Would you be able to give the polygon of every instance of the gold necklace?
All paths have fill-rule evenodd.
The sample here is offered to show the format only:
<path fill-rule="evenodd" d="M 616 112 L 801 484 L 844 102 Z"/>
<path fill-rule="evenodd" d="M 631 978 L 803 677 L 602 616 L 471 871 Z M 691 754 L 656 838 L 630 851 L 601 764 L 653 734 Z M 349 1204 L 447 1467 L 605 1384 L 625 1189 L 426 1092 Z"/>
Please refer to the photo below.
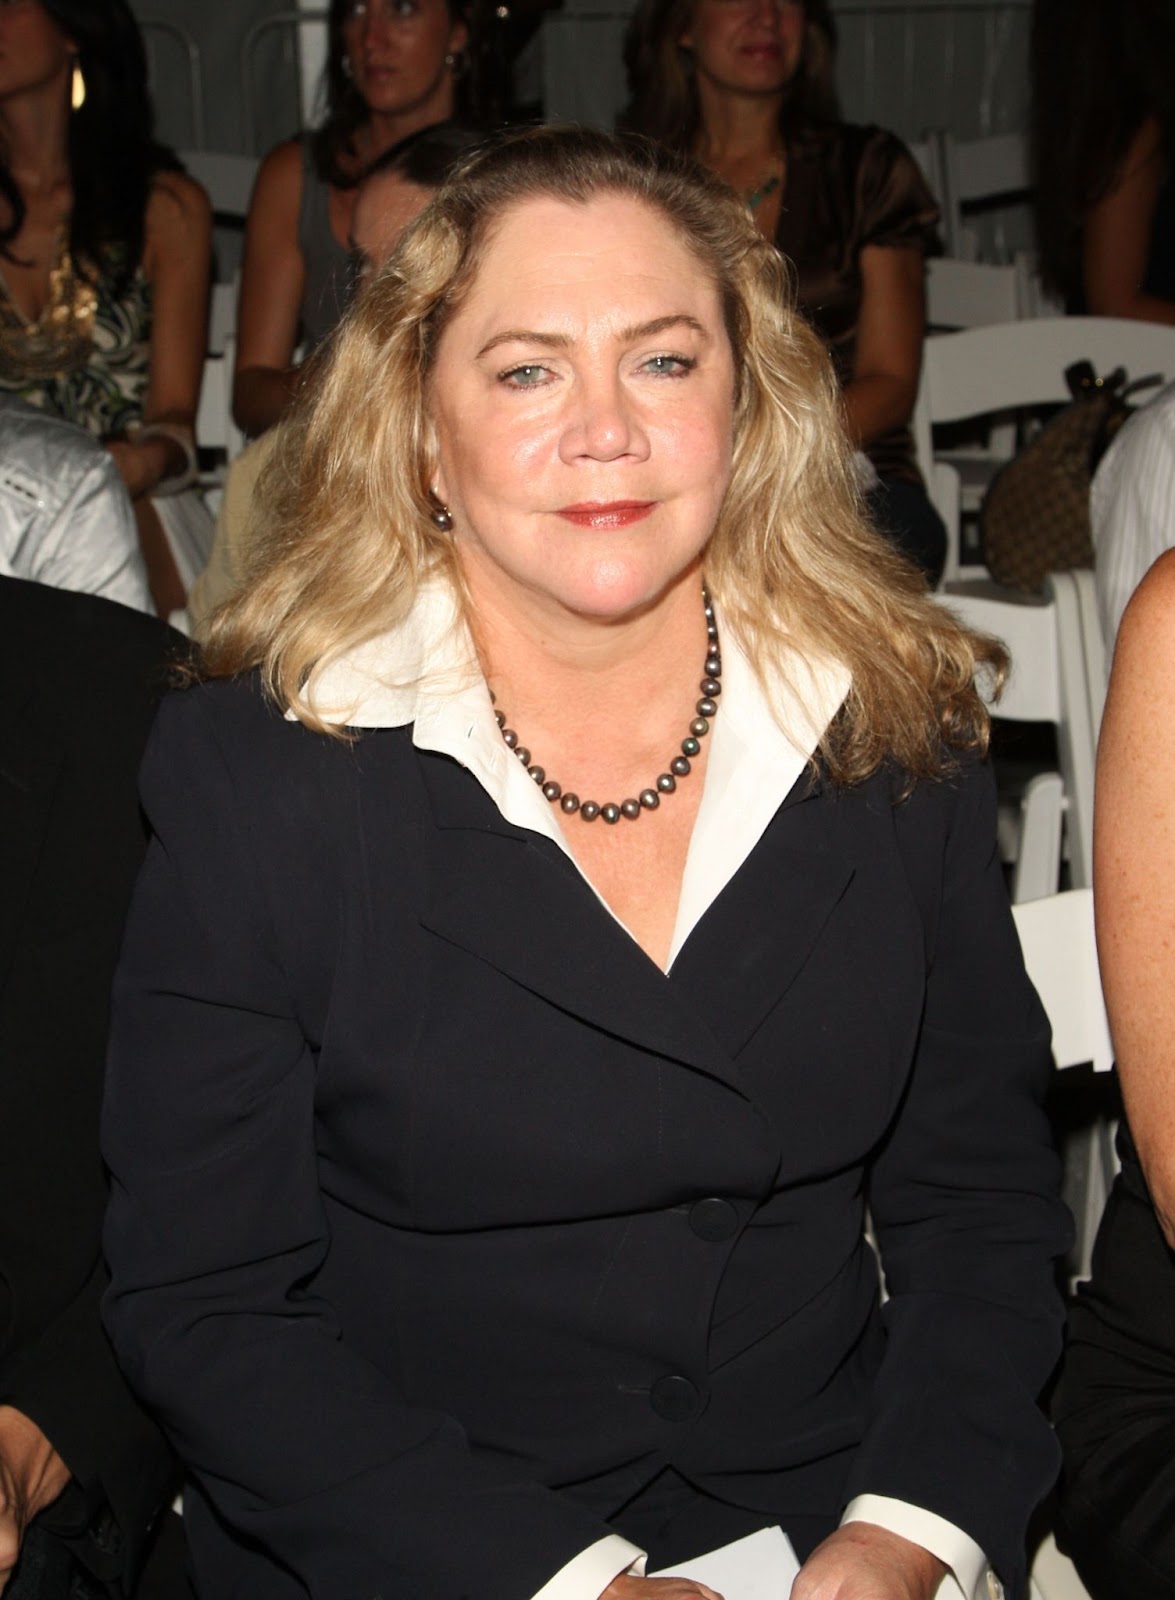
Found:
<path fill-rule="evenodd" d="M 93 330 L 98 301 L 97 289 L 78 273 L 69 249 L 65 226 L 59 230 L 55 246 L 55 261 L 49 275 L 49 296 L 36 320 L 26 317 L 12 299 L 0 272 L 4 293 L 0 298 L 0 366 L 6 379 L 31 382 L 60 377 L 85 365 L 93 349 Z"/>

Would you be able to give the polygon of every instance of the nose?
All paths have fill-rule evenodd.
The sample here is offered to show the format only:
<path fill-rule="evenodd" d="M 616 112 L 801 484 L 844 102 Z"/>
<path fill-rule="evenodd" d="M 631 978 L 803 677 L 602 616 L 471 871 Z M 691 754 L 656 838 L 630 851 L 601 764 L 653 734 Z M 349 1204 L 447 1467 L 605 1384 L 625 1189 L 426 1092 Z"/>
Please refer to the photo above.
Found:
<path fill-rule="evenodd" d="M 633 400 L 627 392 L 619 374 L 614 372 L 580 375 L 571 394 L 560 443 L 560 457 L 569 464 L 581 459 L 612 461 L 627 456 L 640 460 L 648 455 L 648 438 Z"/>
<path fill-rule="evenodd" d="M 363 17 L 361 38 L 364 46 L 370 45 L 373 40 L 383 35 L 387 30 L 388 15 L 386 7 L 378 0 L 370 0 Z"/>

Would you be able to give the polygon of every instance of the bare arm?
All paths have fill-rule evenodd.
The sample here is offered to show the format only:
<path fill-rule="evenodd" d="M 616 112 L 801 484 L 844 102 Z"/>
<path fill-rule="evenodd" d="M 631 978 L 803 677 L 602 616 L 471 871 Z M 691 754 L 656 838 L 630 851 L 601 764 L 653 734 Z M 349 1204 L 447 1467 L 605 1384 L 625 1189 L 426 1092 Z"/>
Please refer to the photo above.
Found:
<path fill-rule="evenodd" d="M 1157 123 L 1150 117 L 1142 125 L 1127 154 L 1122 171 L 1113 188 L 1095 204 L 1085 218 L 1083 241 L 1083 273 L 1087 310 L 1092 315 L 1115 316 L 1175 324 L 1175 302 L 1145 293 L 1143 287 L 1149 258 L 1154 215 L 1166 171 Z"/>
<path fill-rule="evenodd" d="M 862 294 L 853 375 L 842 394 L 850 435 L 856 446 L 865 447 L 885 433 L 910 421 L 917 393 L 925 319 L 924 298 L 924 258 L 920 249 L 871 245 L 861 251 Z"/>
<path fill-rule="evenodd" d="M 280 420 L 297 386 L 297 369 L 292 365 L 305 277 L 304 263 L 297 235 L 302 192 L 302 148 L 296 140 L 279 146 L 265 158 L 259 171 L 247 218 L 238 319 L 233 405 L 235 419 L 248 435 L 257 436 Z"/>
<path fill-rule="evenodd" d="M 144 425 L 166 424 L 190 436 L 194 427 L 207 341 L 208 298 L 211 261 L 211 210 L 204 189 L 183 174 L 165 172 L 157 176 L 147 206 L 144 269 L 152 288 L 152 316 L 148 383 L 143 412 Z M 132 499 L 149 495 L 164 479 L 182 473 L 189 457 L 177 440 L 159 435 L 134 442 L 115 441 L 110 447 Z"/>
<path fill-rule="evenodd" d="M 1098 753 L 1095 816 L 1095 903 L 1102 978 L 1126 1109 L 1158 1217 L 1168 1242 L 1175 1248 L 1175 728 L 1175 555 L 1161 556 L 1128 606 L 1120 629 Z"/>

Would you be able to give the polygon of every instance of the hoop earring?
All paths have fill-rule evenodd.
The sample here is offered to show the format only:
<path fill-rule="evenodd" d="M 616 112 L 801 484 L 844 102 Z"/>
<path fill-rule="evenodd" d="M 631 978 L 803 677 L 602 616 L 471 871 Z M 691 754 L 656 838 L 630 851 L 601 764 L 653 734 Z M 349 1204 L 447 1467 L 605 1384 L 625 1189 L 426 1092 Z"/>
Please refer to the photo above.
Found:
<path fill-rule="evenodd" d="M 84 77 L 79 61 L 75 59 L 72 70 L 70 97 L 71 109 L 75 112 L 79 111 L 84 104 L 86 96 L 86 89 Z"/>
<path fill-rule="evenodd" d="M 449 50 L 444 57 L 444 64 L 449 70 L 453 79 L 458 80 L 463 76 L 467 65 L 467 57 L 464 51 L 454 52 Z"/>

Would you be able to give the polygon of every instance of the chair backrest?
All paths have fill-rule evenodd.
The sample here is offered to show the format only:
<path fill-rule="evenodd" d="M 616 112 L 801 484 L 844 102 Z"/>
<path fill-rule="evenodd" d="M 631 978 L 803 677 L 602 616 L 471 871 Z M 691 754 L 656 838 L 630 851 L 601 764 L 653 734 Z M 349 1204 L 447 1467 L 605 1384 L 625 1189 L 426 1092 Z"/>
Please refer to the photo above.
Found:
<path fill-rule="evenodd" d="M 1107 1071 L 1113 1066 L 1113 1054 L 1097 962 L 1092 889 L 1079 888 L 1012 907 L 1027 968 L 1052 1025 L 1054 1061 L 1061 1068 L 1092 1062 L 1096 1071 Z"/>
<path fill-rule="evenodd" d="M 195 429 L 197 444 L 201 449 L 223 451 L 227 462 L 231 462 L 244 447 L 245 439 L 232 417 L 232 393 L 235 350 L 233 337 L 226 338 L 224 351 L 206 356 Z"/>
<path fill-rule="evenodd" d="M 946 131 L 940 136 L 943 182 L 940 200 L 942 211 L 942 230 L 948 254 L 965 260 L 971 253 L 972 243 L 965 225 L 964 213 L 966 206 L 1025 196 L 1030 192 L 1031 178 L 1027 141 L 1024 134 L 1006 134 L 961 141 Z"/>
<path fill-rule="evenodd" d="M 971 628 L 999 638 L 1008 649 L 1011 661 L 1007 682 L 998 703 L 998 715 L 1013 721 L 1050 722 L 1059 725 L 1063 713 L 1057 628 L 1057 608 L 1053 603 L 1030 596 L 1012 595 L 992 582 L 984 580 L 947 592 L 939 598 Z M 981 684 L 981 691 L 994 709 L 990 686 Z"/>
<path fill-rule="evenodd" d="M 1040 793 L 1040 804 L 1059 808 L 1063 797 L 1069 843 L 1070 877 L 1076 887 L 1092 885 L 1092 840 L 1096 727 L 1090 704 L 1086 655 L 1077 585 L 1071 573 L 1049 577 L 1044 600 L 1010 593 L 989 582 L 967 584 L 940 597 L 968 626 L 1003 640 L 1011 660 L 1008 682 L 998 704 L 989 700 L 999 716 L 1013 721 L 1050 722 L 1056 725 L 1063 794 Z M 1056 887 L 1060 862 L 1054 850 L 1051 860 L 1020 860 L 1025 880 L 1033 886 Z M 1044 827 L 1039 838 L 1058 837 L 1059 816 L 1055 827 Z"/>
<path fill-rule="evenodd" d="M 199 150 L 181 151 L 180 158 L 191 177 L 203 185 L 208 194 L 215 216 L 242 220 L 246 217 L 259 164 L 257 157 Z"/>
<path fill-rule="evenodd" d="M 994 265 L 941 257 L 928 260 L 926 279 L 926 320 L 929 328 L 951 330 L 1012 322 L 1020 316 L 1020 275 L 1015 265 Z"/>
<path fill-rule="evenodd" d="M 1123 365 L 1130 379 L 1175 377 L 1175 328 L 1130 319 L 1082 317 L 1031 318 L 930 336 L 924 341 L 920 386 L 913 421 L 916 450 L 925 476 L 933 464 L 933 425 L 1064 402 L 1071 398 L 1064 377 L 1065 370 L 1077 360 L 1089 359 L 1101 375 Z"/>
<path fill-rule="evenodd" d="M 223 353 L 227 341 L 235 337 L 239 282 L 235 279 L 230 283 L 214 283 L 211 290 L 209 312 L 208 350 L 212 353 Z"/>
<path fill-rule="evenodd" d="M 935 200 L 941 208 L 943 201 L 944 178 L 943 173 L 943 132 L 939 130 L 929 130 L 921 141 L 910 142 L 907 147 L 922 173 Z"/>

